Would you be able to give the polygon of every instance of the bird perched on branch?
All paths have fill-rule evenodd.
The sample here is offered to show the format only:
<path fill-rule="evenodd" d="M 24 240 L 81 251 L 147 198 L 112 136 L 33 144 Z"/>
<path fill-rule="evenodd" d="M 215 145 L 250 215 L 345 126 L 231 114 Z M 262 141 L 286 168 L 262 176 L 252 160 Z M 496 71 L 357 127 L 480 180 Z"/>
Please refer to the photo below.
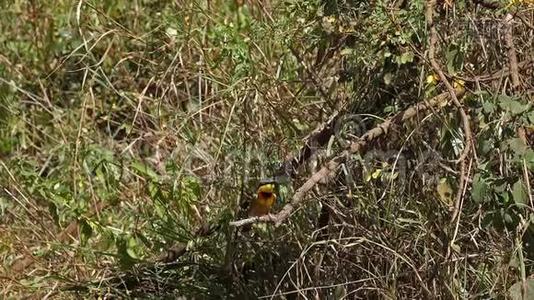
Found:
<path fill-rule="evenodd" d="M 267 183 L 261 183 L 257 190 L 257 196 L 252 202 L 249 209 L 248 213 L 249 217 L 259 217 L 265 215 L 269 213 L 272 207 L 276 202 L 277 197 L 275 192 L 276 190 L 276 185 L 272 181 Z"/>

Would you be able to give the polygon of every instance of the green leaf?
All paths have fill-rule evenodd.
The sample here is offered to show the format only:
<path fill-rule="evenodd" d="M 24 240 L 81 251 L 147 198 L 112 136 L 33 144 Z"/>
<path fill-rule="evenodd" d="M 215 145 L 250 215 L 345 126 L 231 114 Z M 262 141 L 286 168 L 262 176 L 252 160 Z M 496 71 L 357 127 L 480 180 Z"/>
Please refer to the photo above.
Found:
<path fill-rule="evenodd" d="M 133 243 L 131 242 L 132 238 L 133 237 L 128 237 L 123 235 L 123 236 L 117 238 L 115 242 L 116 243 L 117 251 L 117 255 L 119 258 L 120 263 L 123 268 L 128 268 L 135 264 L 136 260 L 134 256 L 136 255 L 132 247 L 135 242 L 135 239 Z"/>
<path fill-rule="evenodd" d="M 155 171 L 150 168 L 145 164 L 137 161 L 136 161 L 131 164 L 131 166 L 132 168 L 137 171 L 140 175 L 149 177 L 153 180 L 158 182 L 159 176 Z"/>
<path fill-rule="evenodd" d="M 505 192 L 501 193 L 501 196 L 503 200 L 503 203 L 506 204 L 510 203 L 510 197 L 509 193 Z"/>
<path fill-rule="evenodd" d="M 529 104 L 524 104 L 507 95 L 500 95 L 498 98 L 500 108 L 504 110 L 511 113 L 513 115 L 517 115 L 522 113 L 528 110 L 530 106 Z"/>
<path fill-rule="evenodd" d="M 534 150 L 530 149 L 528 149 L 524 156 L 524 160 L 525 159 L 529 169 L 534 169 Z"/>
<path fill-rule="evenodd" d="M 86 245 L 88 241 L 91 237 L 93 233 L 93 230 L 90 224 L 84 219 L 83 219 L 79 222 L 80 228 L 80 233 L 81 233 L 80 237 L 81 245 Z"/>
<path fill-rule="evenodd" d="M 484 101 L 482 104 L 482 108 L 484 112 L 484 113 L 489 114 L 493 114 L 495 111 L 495 106 L 492 102 L 488 101 Z"/>
<path fill-rule="evenodd" d="M 403 65 L 404 64 L 413 62 L 414 57 L 414 53 L 410 51 L 409 51 L 402 53 L 402 54 L 398 59 L 397 61 L 399 65 Z"/>
<path fill-rule="evenodd" d="M 526 154 L 529 149 L 529 147 L 519 138 L 513 138 L 508 140 L 508 145 L 509 149 L 513 151 L 516 155 L 522 156 Z"/>
<path fill-rule="evenodd" d="M 482 178 L 480 174 L 475 174 L 473 180 L 473 187 L 472 196 L 474 201 L 478 203 L 485 202 L 486 196 L 487 196 L 489 187 L 485 180 Z"/>
<path fill-rule="evenodd" d="M 482 154 L 486 154 L 494 150 L 495 145 L 493 141 L 485 139 L 484 140 L 480 140 L 479 145 L 479 150 Z"/>
<path fill-rule="evenodd" d="M 528 202 L 528 196 L 523 184 L 521 180 L 519 180 L 513 185 L 512 189 L 512 193 L 514 201 L 517 204 L 527 204 Z"/>
<path fill-rule="evenodd" d="M 139 257 L 137 253 L 138 244 L 134 237 L 131 237 L 128 239 L 126 251 L 129 256 L 134 259 L 138 259 Z"/>
<path fill-rule="evenodd" d="M 445 55 L 446 56 L 447 66 L 447 70 L 451 75 L 455 75 L 456 73 L 462 69 L 462 65 L 463 57 L 460 47 L 456 45 L 451 45 Z"/>
<path fill-rule="evenodd" d="M 515 223 L 514 218 L 508 211 L 502 211 L 502 217 L 505 225 L 511 225 Z"/>

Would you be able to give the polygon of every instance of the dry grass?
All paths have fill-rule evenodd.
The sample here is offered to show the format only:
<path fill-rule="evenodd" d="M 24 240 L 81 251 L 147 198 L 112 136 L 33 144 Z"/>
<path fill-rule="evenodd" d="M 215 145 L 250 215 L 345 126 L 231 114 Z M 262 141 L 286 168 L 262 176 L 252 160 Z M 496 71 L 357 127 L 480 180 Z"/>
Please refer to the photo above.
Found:
<path fill-rule="evenodd" d="M 305 202 L 281 227 L 255 226 L 251 232 L 236 232 L 228 223 L 243 216 L 241 207 L 249 200 L 259 180 L 273 176 L 281 163 L 302 148 L 306 136 L 340 110 L 347 114 L 329 142 L 315 152 L 291 182 L 282 186 L 279 209 L 314 171 L 359 135 L 387 118 L 445 90 L 440 83 L 424 83 L 430 73 L 423 2 L 354 4 L 313 1 L 222 1 L 41 1 L 38 5 L 15 0 L 10 4 L 0 4 L 0 139 L 0 296 L 13 299 L 31 295 L 37 298 L 115 297 L 259 298 L 502 298 L 516 281 L 527 286 L 531 268 L 531 203 L 523 200 L 532 197 L 532 127 L 532 68 L 521 64 L 513 77 L 521 82 L 512 88 L 508 82 L 510 52 L 502 35 L 488 36 L 506 11 L 515 11 L 513 41 L 518 62 L 532 59 L 532 8 L 514 5 L 500 10 L 478 11 L 462 2 L 438 8 L 435 18 L 440 38 L 436 55 L 450 81 L 465 79 L 467 92 L 464 105 L 473 125 L 473 149 L 465 161 L 467 183 L 458 217 L 451 221 L 453 203 L 439 192 L 444 178 L 456 193 L 460 169 L 454 161 L 460 156 L 464 133 L 455 109 L 449 105 L 437 108 L 391 130 L 358 155 L 347 156 L 334 179 L 314 189 Z M 156 257 L 178 243 L 180 256 L 170 264 L 153 264 Z M 505 69 L 504 75 L 488 81 L 480 77 Z M 517 131 L 522 128 L 527 132 L 522 144 L 517 141 Z M 453 26 L 474 26 L 463 35 Z"/>

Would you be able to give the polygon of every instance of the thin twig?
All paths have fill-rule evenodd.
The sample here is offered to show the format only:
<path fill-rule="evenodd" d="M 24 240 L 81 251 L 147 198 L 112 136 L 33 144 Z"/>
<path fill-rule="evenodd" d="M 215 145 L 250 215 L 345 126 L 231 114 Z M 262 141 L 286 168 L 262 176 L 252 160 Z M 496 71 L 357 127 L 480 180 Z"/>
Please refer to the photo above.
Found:
<path fill-rule="evenodd" d="M 309 67 L 308 66 L 303 59 L 299 54 L 294 48 L 290 46 L 289 48 L 292 53 L 299 62 L 303 67 L 307 73 L 313 84 L 317 90 L 326 102 L 328 105 L 332 106 L 332 102 L 330 96 L 326 90 L 324 84 L 319 80 L 319 76 Z"/>
<path fill-rule="evenodd" d="M 253 217 L 232 222 L 229 225 L 238 227 L 258 222 L 273 223 L 278 226 L 284 222 L 296 208 L 305 200 L 304 196 L 318 183 L 329 178 L 334 174 L 338 167 L 346 156 L 362 151 L 369 142 L 387 133 L 391 126 L 396 124 L 400 124 L 416 116 L 420 112 L 442 104 L 450 98 L 449 93 L 445 92 L 427 101 L 422 101 L 415 105 L 387 120 L 367 132 L 357 141 L 351 143 L 349 147 L 324 165 L 320 170 L 312 175 L 294 194 L 291 202 L 285 205 L 279 213 L 275 214 L 270 214 L 259 217 Z M 458 89 L 454 95 L 461 98 L 465 93 L 465 89 Z"/>
<path fill-rule="evenodd" d="M 511 71 L 510 68 L 504 68 L 490 75 L 485 75 L 472 77 L 468 77 L 454 76 L 457 78 L 467 82 L 472 82 L 477 83 L 489 81 L 499 80 L 505 76 L 509 76 Z M 531 67 L 533 62 L 532 60 L 527 58 L 527 59 L 518 63 L 517 65 L 519 69 L 527 69 Z"/>
<path fill-rule="evenodd" d="M 534 201 L 530 184 L 528 168 L 527 169 L 526 159 L 523 158 L 522 163 L 523 161 L 523 175 L 529 199 L 529 203 L 531 207 L 531 209 L 534 209 Z M 517 134 L 519 138 L 524 144 L 527 148 L 529 144 L 527 139 L 525 130 L 523 127 L 519 127 L 517 131 Z"/>
<path fill-rule="evenodd" d="M 467 184 L 465 184 L 463 190 L 461 191 L 462 193 L 462 197 L 460 197 L 461 201 L 459 205 L 458 213 L 458 217 L 456 221 L 454 232 L 452 237 L 449 243 L 449 247 L 447 249 L 447 253 L 446 257 L 449 258 L 451 253 L 452 247 L 454 244 L 456 240 L 458 233 L 460 223 L 462 207 L 463 207 L 463 197 L 465 194 L 467 190 Z M 471 160 L 470 159 L 469 166 L 467 172 L 468 176 L 470 174 L 473 161 Z"/>
<path fill-rule="evenodd" d="M 471 146 L 472 136 L 468 117 L 457 97 L 454 89 L 448 80 L 438 63 L 435 57 L 435 50 L 438 38 L 437 35 L 437 31 L 433 21 L 433 11 L 436 4 L 436 0 L 429 0 L 427 3 L 426 12 L 425 14 L 430 33 L 429 38 L 429 60 L 433 68 L 438 75 L 448 91 L 453 102 L 459 111 L 462 121 L 463 128 L 465 136 L 465 144 L 464 149 L 458 160 L 461 166 L 460 169 L 460 182 L 455 202 L 455 207 L 451 219 L 451 224 L 456 219 L 459 213 L 460 206 L 462 199 L 462 192 L 466 183 L 467 185 L 465 170 L 466 168 L 465 159 L 469 154 Z"/>

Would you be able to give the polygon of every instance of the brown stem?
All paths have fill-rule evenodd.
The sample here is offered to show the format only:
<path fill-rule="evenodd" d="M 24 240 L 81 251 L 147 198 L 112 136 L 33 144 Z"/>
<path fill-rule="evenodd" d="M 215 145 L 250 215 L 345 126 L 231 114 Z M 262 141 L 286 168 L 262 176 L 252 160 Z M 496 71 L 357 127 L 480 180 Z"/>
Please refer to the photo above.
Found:
<path fill-rule="evenodd" d="M 253 217 L 232 222 L 229 225 L 238 227 L 258 222 L 273 223 L 278 226 L 284 222 L 291 214 L 305 199 L 305 195 L 318 183 L 331 177 L 336 172 L 337 168 L 347 155 L 357 153 L 364 150 L 365 146 L 371 141 L 387 133 L 391 126 L 395 124 L 400 124 L 416 116 L 422 111 L 428 110 L 432 107 L 441 105 L 446 102 L 450 97 L 449 93 L 443 93 L 427 101 L 423 101 L 413 106 L 389 119 L 370 130 L 365 133 L 359 140 L 354 142 L 345 150 L 325 164 L 320 170 L 312 175 L 294 194 L 291 202 L 285 205 L 279 213 L 275 214 L 270 214 L 259 217 Z M 454 95 L 456 97 L 461 97 L 465 94 L 465 89 L 458 89 Z"/>
<path fill-rule="evenodd" d="M 508 49 L 508 57 L 510 66 L 510 70 L 512 81 L 512 88 L 515 90 L 519 89 L 520 83 L 518 67 L 517 56 L 515 48 L 513 41 L 513 17 L 509 12 L 504 19 L 504 26 L 505 30 L 504 37 L 506 45 Z"/>
<path fill-rule="evenodd" d="M 460 212 L 460 206 L 462 198 L 462 193 L 465 184 L 467 184 L 465 168 L 466 169 L 465 159 L 468 155 L 470 151 L 472 139 L 471 130 L 468 117 L 456 95 L 454 88 L 448 80 L 438 63 L 435 57 L 435 51 L 438 38 L 437 37 L 437 32 L 433 20 L 433 12 L 436 4 L 436 0 L 430 0 L 427 2 L 426 13 L 425 12 L 427 24 L 430 31 L 429 40 L 429 60 L 433 68 L 440 78 L 446 87 L 454 104 L 457 108 L 461 116 L 463 128 L 465 136 L 465 147 L 458 161 L 461 165 L 460 170 L 460 182 L 455 202 L 455 206 L 451 220 L 451 224 L 457 218 Z"/>

